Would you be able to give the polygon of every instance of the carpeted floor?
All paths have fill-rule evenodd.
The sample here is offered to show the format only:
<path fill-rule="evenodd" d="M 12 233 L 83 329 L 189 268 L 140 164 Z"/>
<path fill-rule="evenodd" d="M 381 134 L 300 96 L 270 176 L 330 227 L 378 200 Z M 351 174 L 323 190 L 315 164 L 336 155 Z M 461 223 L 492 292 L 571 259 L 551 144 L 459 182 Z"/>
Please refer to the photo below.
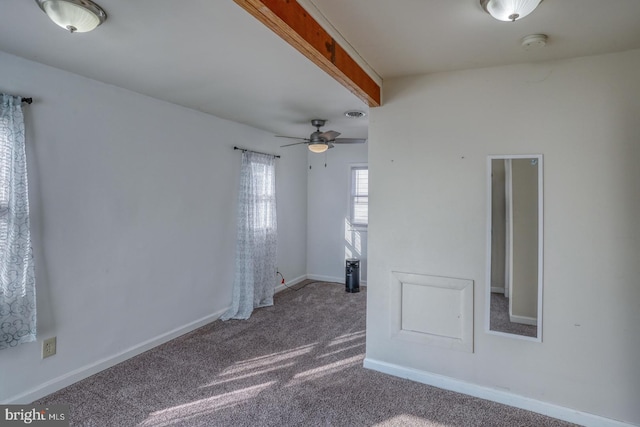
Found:
<path fill-rule="evenodd" d="M 509 299 L 502 294 L 496 293 L 491 293 L 491 305 L 490 328 L 493 331 L 509 333 L 530 337 L 537 337 L 537 327 L 535 326 L 511 322 L 509 316 Z"/>
<path fill-rule="evenodd" d="M 568 426 L 572 425 L 545 416 L 367 370 L 362 367 L 365 350 L 365 314 L 366 286 L 358 293 L 346 293 L 342 284 L 308 283 L 298 291 L 286 290 L 276 295 L 275 306 L 256 310 L 248 321 L 217 321 L 86 379 L 40 400 L 36 404 L 70 404 L 72 426 L 148 426 L 448 426 Z"/>

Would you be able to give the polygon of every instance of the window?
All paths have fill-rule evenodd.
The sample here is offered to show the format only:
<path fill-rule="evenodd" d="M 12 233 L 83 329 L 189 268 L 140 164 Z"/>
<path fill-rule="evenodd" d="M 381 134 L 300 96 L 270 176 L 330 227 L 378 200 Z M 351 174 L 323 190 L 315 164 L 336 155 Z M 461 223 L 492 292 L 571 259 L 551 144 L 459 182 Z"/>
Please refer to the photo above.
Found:
<path fill-rule="evenodd" d="M 355 226 L 368 226 L 368 166 L 351 166 L 351 181 L 350 204 L 350 208 L 351 224 Z"/>
<path fill-rule="evenodd" d="M 221 316 L 221 320 L 236 319 L 248 319 L 254 308 L 273 305 L 274 285 L 273 278 L 277 269 L 277 229 L 275 175 L 275 156 L 244 150 L 242 156 L 242 164 L 240 174 L 240 185 L 238 195 L 237 243 L 235 266 L 235 276 L 233 286 L 231 307 Z"/>
<path fill-rule="evenodd" d="M 273 231 L 276 226 L 276 219 L 275 221 L 276 209 L 275 180 L 275 162 L 274 158 L 266 155 L 252 157 L 248 166 L 251 168 L 250 177 L 250 196 L 252 199 L 252 204 L 249 208 L 253 216 L 253 226 L 256 230 Z"/>

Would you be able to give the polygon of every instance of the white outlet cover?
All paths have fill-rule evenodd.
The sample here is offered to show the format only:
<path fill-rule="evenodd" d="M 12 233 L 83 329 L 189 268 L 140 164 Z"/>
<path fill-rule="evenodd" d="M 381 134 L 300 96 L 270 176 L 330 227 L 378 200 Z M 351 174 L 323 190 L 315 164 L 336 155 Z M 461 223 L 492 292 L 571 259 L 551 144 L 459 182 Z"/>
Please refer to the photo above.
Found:
<path fill-rule="evenodd" d="M 45 339 L 42 344 L 42 357 L 43 359 L 49 357 L 50 357 L 56 354 L 57 348 L 56 337 L 52 337 L 54 338 Z M 48 346 L 49 347 L 49 351 L 47 351 Z"/>

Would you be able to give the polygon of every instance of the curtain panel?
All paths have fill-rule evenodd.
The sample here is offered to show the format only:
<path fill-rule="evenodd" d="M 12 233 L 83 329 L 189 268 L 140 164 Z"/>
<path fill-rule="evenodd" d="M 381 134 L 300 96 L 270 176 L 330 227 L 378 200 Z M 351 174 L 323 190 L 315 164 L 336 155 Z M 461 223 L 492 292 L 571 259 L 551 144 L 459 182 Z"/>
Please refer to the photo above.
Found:
<path fill-rule="evenodd" d="M 231 308 L 221 317 L 222 320 L 235 319 L 248 319 L 255 308 L 273 305 L 277 254 L 277 229 L 275 175 L 275 157 L 270 155 L 246 151 L 242 155 L 242 160 L 238 206 L 237 239 L 235 269 Z"/>
<path fill-rule="evenodd" d="M 28 193 L 24 122 L 20 97 L 0 95 L 0 251 L 0 349 L 14 347 L 22 343 L 36 341 L 36 295 L 34 266 L 30 234 Z"/>

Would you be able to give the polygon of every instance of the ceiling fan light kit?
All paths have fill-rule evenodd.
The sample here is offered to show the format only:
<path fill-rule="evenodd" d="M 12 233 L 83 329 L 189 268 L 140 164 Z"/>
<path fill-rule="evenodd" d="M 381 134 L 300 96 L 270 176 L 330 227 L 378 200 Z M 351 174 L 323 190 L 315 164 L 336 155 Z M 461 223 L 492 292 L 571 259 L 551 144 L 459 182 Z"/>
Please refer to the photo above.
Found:
<path fill-rule="evenodd" d="M 325 143 L 310 143 L 308 147 L 309 150 L 315 153 L 321 153 L 325 152 L 329 148 L 327 144 Z"/>
<path fill-rule="evenodd" d="M 542 1 L 543 0 L 480 0 L 480 4 L 484 10 L 497 20 L 511 22 L 521 19 L 533 12 Z"/>
<path fill-rule="evenodd" d="M 36 0 L 39 6 L 55 24 L 69 31 L 70 33 L 91 31 L 100 25 L 105 21 L 107 16 L 103 9 L 95 3 L 89 0 Z"/>

